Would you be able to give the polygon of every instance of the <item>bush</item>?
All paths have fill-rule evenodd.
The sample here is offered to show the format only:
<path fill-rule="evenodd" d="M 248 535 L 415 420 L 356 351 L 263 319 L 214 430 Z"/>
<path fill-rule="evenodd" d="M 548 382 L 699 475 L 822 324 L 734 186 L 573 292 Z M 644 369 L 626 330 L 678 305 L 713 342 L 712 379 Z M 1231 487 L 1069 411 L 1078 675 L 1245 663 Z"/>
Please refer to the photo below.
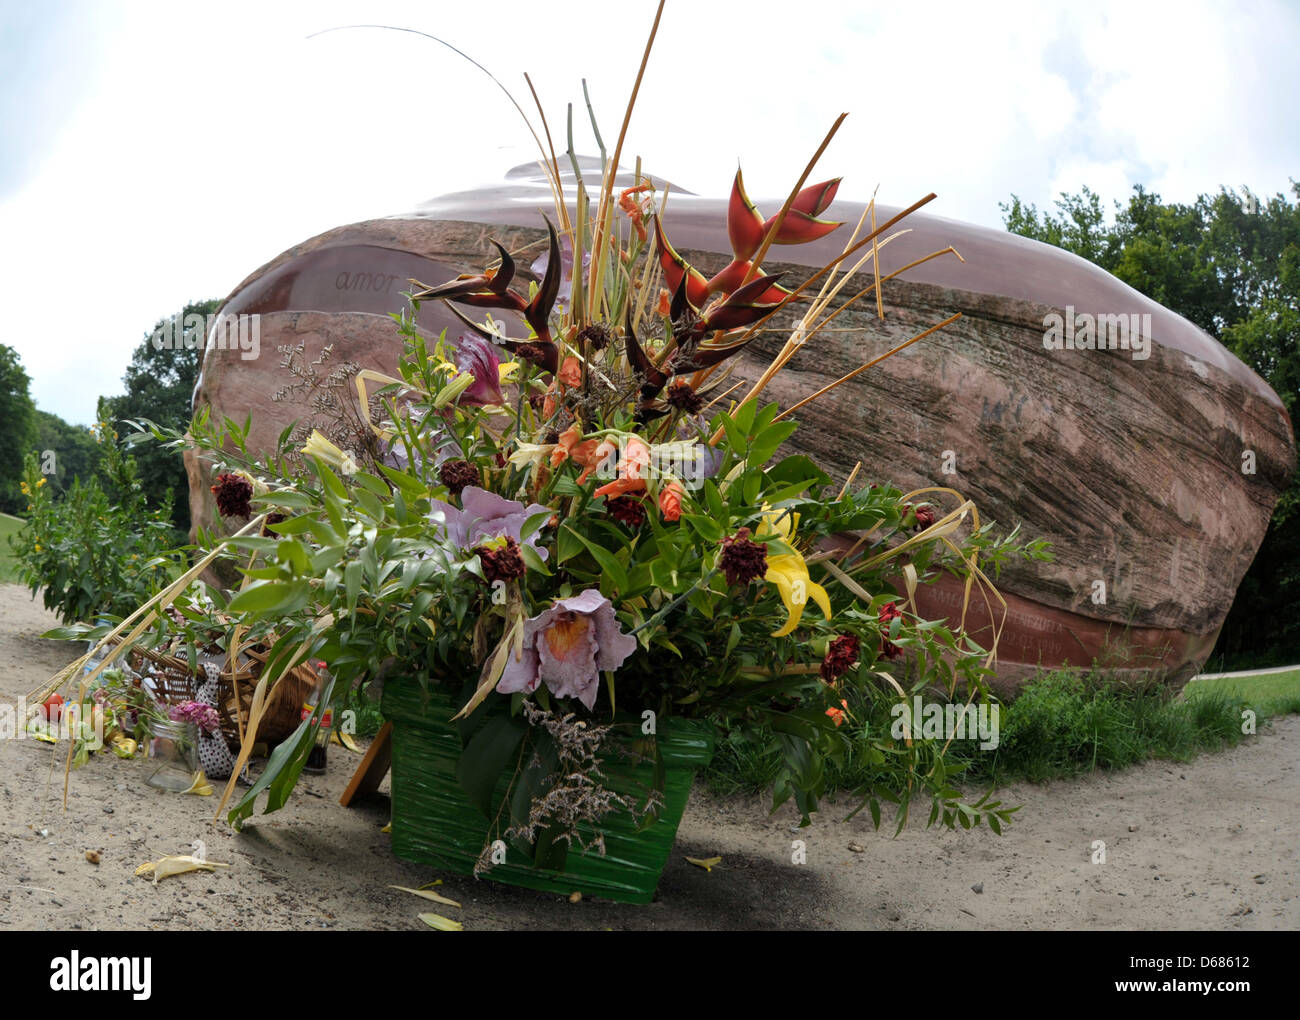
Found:
<path fill-rule="evenodd" d="M 150 510 L 144 501 L 133 458 L 123 456 L 116 444 L 116 434 L 102 427 L 99 434 L 108 488 L 93 479 L 83 485 L 78 479 L 61 499 L 54 499 L 33 455 L 26 457 L 21 491 L 30 501 L 28 526 L 9 540 L 18 562 L 18 578 L 35 593 L 43 589 L 44 607 L 57 612 L 65 623 L 128 614 L 168 583 L 183 565 L 182 554 L 172 551 L 171 506 L 166 505 Z"/>

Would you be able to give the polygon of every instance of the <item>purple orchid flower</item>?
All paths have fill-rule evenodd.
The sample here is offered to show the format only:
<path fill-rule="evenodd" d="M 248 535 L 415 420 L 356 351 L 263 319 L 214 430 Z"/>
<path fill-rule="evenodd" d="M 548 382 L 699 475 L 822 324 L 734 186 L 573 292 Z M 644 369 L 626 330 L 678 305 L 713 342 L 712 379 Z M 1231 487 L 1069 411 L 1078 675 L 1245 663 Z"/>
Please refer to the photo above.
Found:
<path fill-rule="evenodd" d="M 557 600 L 553 606 L 525 622 L 522 655 L 518 661 L 511 655 L 496 689 L 500 693 L 533 692 L 542 681 L 555 697 L 577 697 L 590 711 L 594 706 L 599 688 L 599 671 L 617 669 L 637 648 L 637 640 L 619 627 L 612 603 L 596 589 L 588 589 L 570 598 Z"/>
<path fill-rule="evenodd" d="M 493 538 L 507 536 L 521 543 L 521 531 L 528 518 L 537 513 L 550 512 L 550 508 L 536 504 L 525 507 L 522 503 L 510 500 L 476 486 L 467 486 L 460 495 L 463 510 L 441 500 L 431 500 L 432 510 L 443 512 L 445 524 L 439 531 L 457 547 L 464 550 L 472 549 Z M 534 532 L 527 540 L 526 544 L 532 545 L 544 561 L 547 557 L 547 550 L 536 545 L 538 533 Z"/>
<path fill-rule="evenodd" d="M 499 367 L 502 360 L 493 343 L 473 333 L 464 333 L 457 339 L 455 357 L 456 367 L 462 372 L 468 372 L 474 376 L 475 382 L 460 396 L 460 403 L 476 405 L 500 405 L 505 399 L 500 383 Z"/>

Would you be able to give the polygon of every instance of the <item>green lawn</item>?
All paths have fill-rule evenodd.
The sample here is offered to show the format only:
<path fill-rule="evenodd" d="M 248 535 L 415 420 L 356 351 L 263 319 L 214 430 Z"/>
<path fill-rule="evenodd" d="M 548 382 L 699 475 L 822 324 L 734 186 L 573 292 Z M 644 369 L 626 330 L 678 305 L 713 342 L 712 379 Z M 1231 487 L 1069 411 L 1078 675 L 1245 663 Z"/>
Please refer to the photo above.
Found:
<path fill-rule="evenodd" d="M 1185 690 L 1188 700 L 1214 692 L 1242 699 L 1262 717 L 1291 713 L 1300 713 L 1300 668 L 1282 672 L 1202 679 L 1190 683 Z"/>
<path fill-rule="evenodd" d="M 17 583 L 16 569 L 17 565 L 8 544 L 8 538 L 22 530 L 26 523 L 20 519 L 0 512 L 0 583 L 7 582 Z"/>

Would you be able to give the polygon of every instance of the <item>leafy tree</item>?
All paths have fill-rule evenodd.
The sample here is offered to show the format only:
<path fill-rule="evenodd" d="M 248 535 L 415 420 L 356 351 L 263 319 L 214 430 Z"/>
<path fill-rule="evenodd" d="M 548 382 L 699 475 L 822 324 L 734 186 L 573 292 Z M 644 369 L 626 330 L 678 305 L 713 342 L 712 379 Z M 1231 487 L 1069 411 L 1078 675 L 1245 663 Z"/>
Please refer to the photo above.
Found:
<path fill-rule="evenodd" d="M 1193 204 L 1165 203 L 1138 185 L 1126 205 L 1116 202 L 1114 223 L 1106 224 L 1098 197 L 1085 187 L 1079 195 L 1062 194 L 1055 204 L 1057 213 L 1040 212 L 1017 197 L 1001 205 L 1007 230 L 1061 247 L 1094 262 L 1131 286 L 1184 316 L 1219 340 L 1274 388 L 1294 420 L 1300 384 L 1300 204 L 1280 194 L 1265 200 L 1223 188 L 1215 195 L 1200 195 Z M 1300 472 L 1279 501 L 1258 554 L 1244 578 L 1211 658 L 1217 668 L 1242 668 L 1300 661 Z M 1300 183 L 1292 182 L 1292 196 L 1300 201 Z"/>
<path fill-rule="evenodd" d="M 36 447 L 43 467 L 48 460 L 54 472 L 48 476 L 53 494 L 57 495 L 68 491 L 77 479 L 84 485 L 103 474 L 99 466 L 100 452 L 93 431 L 87 427 L 71 425 L 56 415 L 37 408 L 36 413 Z"/>
<path fill-rule="evenodd" d="M 26 512 L 27 500 L 20 490 L 23 472 L 23 456 L 33 450 L 36 441 L 35 408 L 29 392 L 30 380 L 22 366 L 17 350 L 0 343 L 0 511 L 14 514 Z"/>
<path fill-rule="evenodd" d="M 152 340 L 154 334 L 170 325 L 169 319 L 161 319 L 135 350 L 123 379 L 126 394 L 99 398 L 99 419 L 113 426 L 125 419 L 146 418 L 162 426 L 184 430 L 191 420 L 191 398 L 198 376 L 205 338 L 202 331 L 182 330 L 182 323 L 176 323 L 176 342 L 159 350 Z M 158 444 L 143 444 L 135 449 L 140 483 L 150 505 L 157 507 L 170 497 L 173 527 L 187 533 L 189 528 L 188 481 L 180 451 L 163 449 Z M 181 314 L 181 319 L 191 314 L 206 316 L 216 311 L 221 302 L 216 298 L 186 305 Z"/>

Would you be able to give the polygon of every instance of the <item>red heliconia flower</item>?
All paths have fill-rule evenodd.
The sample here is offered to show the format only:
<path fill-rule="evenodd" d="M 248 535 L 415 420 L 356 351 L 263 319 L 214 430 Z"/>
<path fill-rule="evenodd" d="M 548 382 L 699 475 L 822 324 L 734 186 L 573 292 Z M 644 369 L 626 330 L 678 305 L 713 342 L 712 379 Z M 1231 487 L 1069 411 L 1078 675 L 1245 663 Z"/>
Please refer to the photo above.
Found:
<path fill-rule="evenodd" d="M 695 308 L 701 308 L 709 295 L 709 283 L 700 272 L 689 265 L 675 250 L 665 236 L 659 216 L 655 215 L 653 219 L 657 247 L 660 254 L 660 261 L 668 291 L 673 293 L 677 292 L 685 279 L 687 301 Z"/>
<path fill-rule="evenodd" d="M 733 252 L 733 261 L 706 283 L 708 293 L 730 293 L 742 285 L 753 267 L 752 260 L 759 249 L 765 236 L 775 224 L 776 216 L 765 221 L 745 192 L 742 173 L 738 168 L 734 182 L 728 209 L 728 233 Z M 843 224 L 815 218 L 832 202 L 841 180 L 835 179 L 806 187 L 797 194 L 771 243 L 778 244 L 794 244 L 810 242 L 827 235 Z M 770 304 L 780 300 L 786 291 L 774 286 L 772 291 L 762 297 L 762 302 Z"/>

